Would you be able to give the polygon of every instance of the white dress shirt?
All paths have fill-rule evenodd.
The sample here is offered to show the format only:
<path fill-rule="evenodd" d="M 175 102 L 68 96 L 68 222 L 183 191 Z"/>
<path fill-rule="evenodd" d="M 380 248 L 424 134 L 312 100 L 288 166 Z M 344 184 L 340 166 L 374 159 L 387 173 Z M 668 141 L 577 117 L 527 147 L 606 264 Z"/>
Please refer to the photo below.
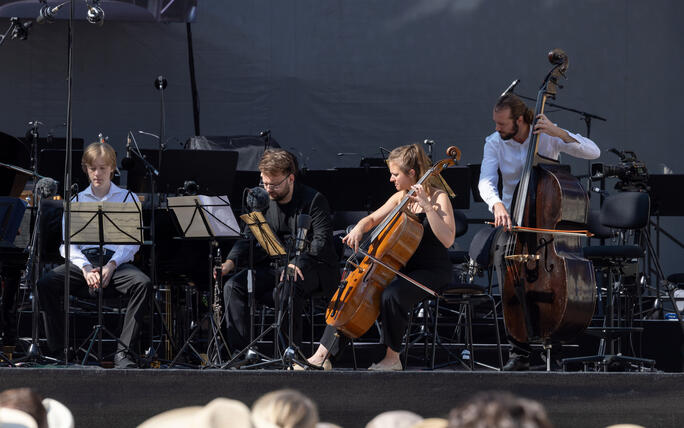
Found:
<path fill-rule="evenodd" d="M 493 205 L 501 201 L 510 213 L 510 207 L 515 189 L 521 178 L 530 142 L 531 133 L 522 145 L 513 139 L 503 140 L 497 131 L 486 137 L 478 187 L 481 196 L 488 206 L 489 210 L 493 212 Z M 600 150 L 594 142 L 580 135 L 565 131 L 578 142 L 566 143 L 560 138 L 541 133 L 539 142 L 538 154 L 544 157 L 558 160 L 561 152 L 567 153 L 574 157 L 585 159 L 597 159 L 600 155 Z M 501 197 L 499 196 L 497 187 L 498 181 L 498 170 L 501 171 L 503 187 Z"/>
<path fill-rule="evenodd" d="M 76 195 L 75 199 L 80 202 L 98 202 L 102 201 L 115 202 L 131 202 L 136 201 L 140 207 L 140 202 L 136 195 L 118 187 L 112 181 L 109 191 L 104 197 L 100 198 L 94 195 L 91 186 Z M 115 262 L 117 267 L 125 263 L 132 261 L 139 248 L 139 245 L 104 245 L 104 248 L 115 252 L 111 259 Z M 84 265 L 89 265 L 90 263 L 82 251 L 89 248 L 99 248 L 99 245 L 76 245 L 72 244 L 70 247 L 70 259 L 73 264 L 82 269 Z M 63 243 L 60 247 L 60 253 L 63 258 L 65 255 L 65 247 Z M 64 232 L 64 217 L 62 220 L 62 228 Z"/>

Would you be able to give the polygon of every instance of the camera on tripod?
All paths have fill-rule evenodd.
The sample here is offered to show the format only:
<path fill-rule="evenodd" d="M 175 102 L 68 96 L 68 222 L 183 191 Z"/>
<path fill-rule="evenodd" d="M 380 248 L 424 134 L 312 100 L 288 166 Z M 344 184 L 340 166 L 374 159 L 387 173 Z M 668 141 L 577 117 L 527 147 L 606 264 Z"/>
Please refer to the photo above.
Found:
<path fill-rule="evenodd" d="M 608 165 L 601 163 L 594 163 L 591 167 L 591 174 L 593 179 L 598 179 L 616 177 L 619 181 L 615 184 L 615 189 L 627 191 L 648 191 L 648 171 L 645 163 L 638 160 L 636 154 L 632 151 L 621 151 L 613 148 L 608 151 L 615 154 L 620 158 L 620 162 L 616 165 Z"/>

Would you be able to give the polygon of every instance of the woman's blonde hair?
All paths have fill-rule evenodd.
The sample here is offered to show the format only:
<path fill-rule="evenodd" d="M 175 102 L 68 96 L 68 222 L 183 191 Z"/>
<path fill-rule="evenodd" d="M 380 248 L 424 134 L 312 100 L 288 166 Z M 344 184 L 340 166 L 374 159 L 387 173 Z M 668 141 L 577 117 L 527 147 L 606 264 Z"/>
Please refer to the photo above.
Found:
<path fill-rule="evenodd" d="M 316 405 L 307 397 L 298 391 L 290 389 L 283 389 L 268 393 L 259 398 L 252 406 L 252 417 L 255 428 L 267 427 L 290 428 L 314 428 L 319 420 L 318 411 Z"/>
<path fill-rule="evenodd" d="M 419 180 L 432 165 L 432 163 L 423 149 L 418 143 L 401 146 L 392 150 L 389 155 L 387 161 L 396 164 L 403 173 L 409 175 L 410 170 L 414 169 L 416 176 L 416 181 Z M 440 188 L 441 184 L 436 176 L 432 176 L 425 180 L 422 184 L 426 192 L 430 193 L 430 187 L 436 188 Z"/>
<path fill-rule="evenodd" d="M 89 144 L 85 150 L 82 157 L 81 164 L 84 173 L 88 174 L 87 169 L 90 164 L 91 166 L 96 159 L 102 157 L 108 165 L 112 167 L 112 172 L 110 176 L 110 181 L 113 177 L 116 169 L 117 158 L 116 153 L 112 146 L 105 142 L 94 142 Z"/>

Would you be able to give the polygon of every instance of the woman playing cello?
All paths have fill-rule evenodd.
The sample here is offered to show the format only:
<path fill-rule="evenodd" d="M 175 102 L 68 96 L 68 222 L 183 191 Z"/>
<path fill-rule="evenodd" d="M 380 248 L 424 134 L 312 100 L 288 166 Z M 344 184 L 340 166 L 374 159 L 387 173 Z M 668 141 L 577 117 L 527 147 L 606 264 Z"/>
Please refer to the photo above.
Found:
<path fill-rule="evenodd" d="M 362 236 L 379 224 L 399 205 L 410 189 L 414 190 L 403 210 L 414 214 L 424 227 L 423 236 L 416 250 L 401 272 L 413 279 L 436 291 L 444 289 L 451 279 L 452 269 L 447 250 L 452 245 L 455 235 L 455 224 L 452 206 L 447 193 L 439 188 L 437 177 L 433 176 L 424 181 L 422 185 L 416 184 L 420 178 L 431 166 L 430 161 L 420 145 L 414 144 L 396 148 L 389 154 L 388 161 L 390 180 L 394 184 L 397 191 L 377 210 L 364 218 L 343 238 L 343 242 L 358 252 Z M 382 342 L 386 347 L 386 353 L 381 361 L 370 366 L 369 370 L 401 370 L 402 366 L 399 355 L 408 321 L 409 312 L 416 303 L 428 297 L 427 293 L 403 278 L 397 276 L 382 292 L 380 307 L 380 317 L 382 333 Z M 307 361 L 313 365 L 329 367 L 328 357 L 338 355 L 347 339 L 329 324 L 325 331 L 318 349 Z"/>

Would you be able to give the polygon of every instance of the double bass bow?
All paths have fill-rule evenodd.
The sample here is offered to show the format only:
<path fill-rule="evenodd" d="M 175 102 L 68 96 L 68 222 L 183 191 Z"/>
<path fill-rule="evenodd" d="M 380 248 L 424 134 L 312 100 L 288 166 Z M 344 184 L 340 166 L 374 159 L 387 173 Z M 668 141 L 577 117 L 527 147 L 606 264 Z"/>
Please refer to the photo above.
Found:
<path fill-rule="evenodd" d="M 350 338 L 360 337 L 371 327 L 379 315 L 381 296 L 386 286 L 398 275 L 435 297 L 435 292 L 400 272 L 399 271 L 414 254 L 423 236 L 423 226 L 411 213 L 404 209 L 414 192 L 411 188 L 398 204 L 372 232 L 369 238 L 360 245 L 358 252 L 363 258 L 356 264 L 357 252 L 351 255 L 347 261 L 341 282 L 326 311 L 326 324 L 333 326 Z M 432 176 L 455 164 L 460 160 L 461 152 L 457 147 L 452 146 L 447 149 L 447 158 L 437 162 L 415 183 L 420 185 Z"/>
<path fill-rule="evenodd" d="M 589 204 L 588 197 L 577 178 L 571 175 L 569 167 L 537 155 L 541 132 L 532 135 L 521 179 L 518 185 L 512 219 L 514 226 L 506 238 L 505 249 L 505 275 L 502 297 L 504 320 L 509 335 L 519 342 L 527 343 L 570 340 L 586 328 L 594 312 L 596 286 L 592 262 L 582 257 L 580 236 L 588 234 L 582 229 L 586 224 Z M 552 68 L 544 80 L 538 92 L 531 131 L 535 129 L 539 116 L 544 113 L 545 104 L 548 98 L 555 98 L 559 77 L 564 77 L 568 67 L 568 56 L 559 48 L 548 53 Z"/>

